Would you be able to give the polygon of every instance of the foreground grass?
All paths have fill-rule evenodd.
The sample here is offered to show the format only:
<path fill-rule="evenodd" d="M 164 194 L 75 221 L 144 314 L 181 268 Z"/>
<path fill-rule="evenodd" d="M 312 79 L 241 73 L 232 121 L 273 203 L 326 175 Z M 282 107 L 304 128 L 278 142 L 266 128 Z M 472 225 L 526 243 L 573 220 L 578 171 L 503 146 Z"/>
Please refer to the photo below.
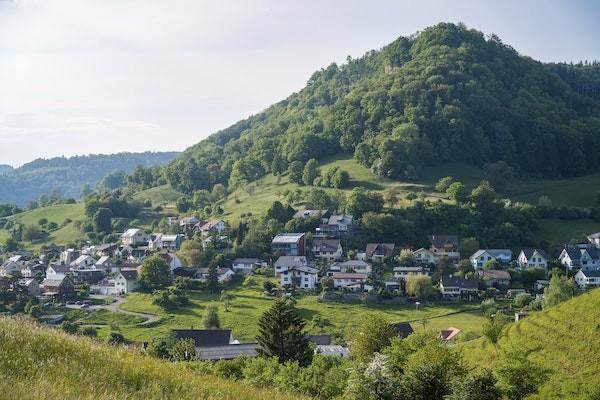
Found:
<path fill-rule="evenodd" d="M 41 328 L 21 319 L 0 319 L 0 398 L 7 399 L 126 399 L 207 399 L 232 400 L 237 399 L 260 400 L 268 398 L 285 400 L 303 398 L 273 391 L 257 389 L 238 382 L 229 381 L 212 376 L 208 377 L 191 371 L 181 364 L 174 364 L 144 356 L 134 351 L 115 347 L 84 338 L 71 336 L 48 328 Z"/>
<path fill-rule="evenodd" d="M 263 295 L 259 287 L 252 288 L 239 287 L 229 291 L 236 297 L 230 304 L 229 311 L 225 311 L 224 304 L 218 301 L 220 296 L 204 292 L 194 292 L 190 294 L 191 306 L 170 312 L 166 312 L 152 304 L 152 295 L 141 293 L 130 294 L 121 308 L 126 310 L 159 315 L 162 319 L 149 326 L 129 326 L 120 328 L 128 340 L 137 341 L 146 341 L 158 336 L 167 336 L 173 328 L 201 328 L 202 316 L 206 305 L 216 301 L 219 306 L 219 316 L 222 327 L 232 329 L 235 338 L 244 341 L 252 341 L 257 333 L 257 320 L 275 299 Z M 346 333 L 353 327 L 358 318 L 367 313 L 379 314 L 391 322 L 411 322 L 416 328 L 422 325 L 418 320 L 427 319 L 427 328 L 441 329 L 451 326 L 470 332 L 479 333 L 483 318 L 478 311 L 478 305 L 468 304 L 438 304 L 421 308 L 417 311 L 414 305 L 390 305 L 357 303 L 319 302 L 316 295 L 307 295 L 298 298 L 296 306 L 302 315 L 308 322 L 307 329 L 312 333 L 320 333 L 321 329 L 312 325 L 310 322 L 314 315 L 320 315 L 326 322 L 323 331 L 329 333 L 335 332 Z"/>
<path fill-rule="evenodd" d="M 514 348 L 528 354 L 530 358 L 551 370 L 550 378 L 535 398 L 587 399 L 590 391 L 594 388 L 600 388 L 600 312 L 600 289 L 596 289 L 550 309 L 533 315 L 515 324 L 510 324 L 500 342 L 500 349 Z M 464 357 L 473 365 L 489 367 L 495 362 L 496 353 L 489 343 L 481 338 L 465 344 L 462 348 Z"/>

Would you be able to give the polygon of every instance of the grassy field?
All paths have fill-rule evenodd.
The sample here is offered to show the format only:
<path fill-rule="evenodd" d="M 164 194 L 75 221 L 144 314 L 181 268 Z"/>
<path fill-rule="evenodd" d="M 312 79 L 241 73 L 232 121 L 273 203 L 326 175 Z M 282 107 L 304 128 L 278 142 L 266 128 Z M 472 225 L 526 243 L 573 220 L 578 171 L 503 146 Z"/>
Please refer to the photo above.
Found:
<path fill-rule="evenodd" d="M 552 248 L 559 246 L 572 239 L 577 239 L 580 241 L 586 241 L 586 237 L 591 233 L 598 232 L 600 231 L 600 222 L 587 219 L 571 220 L 548 219 L 548 220 L 539 220 L 539 236 L 541 239 L 549 242 Z"/>
<path fill-rule="evenodd" d="M 230 400 L 245 399 L 250 400 L 277 399 L 286 400 L 303 398 L 270 390 L 257 389 L 239 382 L 230 381 L 213 376 L 208 377 L 192 371 L 183 364 L 172 363 L 144 356 L 134 351 L 115 347 L 86 338 L 71 336 L 50 328 L 41 328 L 21 319 L 0 319 L 0 399 L 41 400 L 59 399 L 70 400 L 93 400 L 181 399 Z"/>
<path fill-rule="evenodd" d="M 260 283 L 254 288 L 237 287 L 229 292 L 235 295 L 235 299 L 230 303 L 229 312 L 225 311 L 223 303 L 217 301 L 219 296 L 205 292 L 191 292 L 191 305 L 187 307 L 168 313 L 151 303 L 151 295 L 140 293 L 130 294 L 121 308 L 126 310 L 159 315 L 162 319 L 149 327 L 126 326 L 121 329 L 126 338 L 133 341 L 145 341 L 157 336 L 167 336 L 172 329 L 179 328 L 201 327 L 201 321 L 204 309 L 209 302 L 218 302 L 221 326 L 232 330 L 236 339 L 247 341 L 253 340 L 257 333 L 256 321 L 262 313 L 273 302 L 273 298 L 263 295 Z M 297 306 L 301 314 L 308 322 L 307 329 L 312 333 L 319 333 L 320 329 L 311 325 L 312 316 L 319 314 L 327 321 L 324 331 L 346 333 L 353 325 L 357 318 L 366 313 L 374 313 L 381 314 L 391 322 L 415 321 L 413 325 L 417 328 L 423 325 L 417 320 L 428 319 L 427 327 L 440 329 L 452 326 L 478 334 L 483 318 L 478 311 L 478 305 L 466 304 L 444 304 L 422 307 L 417 312 L 414 305 L 392 305 L 332 302 L 319 302 L 316 295 L 306 295 L 297 299 Z"/>
<path fill-rule="evenodd" d="M 169 204 L 173 205 L 176 201 L 182 194 L 178 192 L 173 189 L 168 185 L 163 185 L 138 192 L 132 197 L 136 200 L 141 201 L 150 201 L 154 206 L 161 205 Z"/>
<path fill-rule="evenodd" d="M 551 370 L 551 376 L 536 398 L 579 399 L 589 398 L 586 393 L 595 386 L 600 389 L 600 339 L 600 289 L 596 289 L 550 309 L 533 315 L 517 323 L 510 324 L 500 342 L 500 350 L 514 348 L 527 353 L 530 358 Z M 463 344 L 463 354 L 471 364 L 489 367 L 495 362 L 495 352 L 492 346 L 482 338 Z"/>

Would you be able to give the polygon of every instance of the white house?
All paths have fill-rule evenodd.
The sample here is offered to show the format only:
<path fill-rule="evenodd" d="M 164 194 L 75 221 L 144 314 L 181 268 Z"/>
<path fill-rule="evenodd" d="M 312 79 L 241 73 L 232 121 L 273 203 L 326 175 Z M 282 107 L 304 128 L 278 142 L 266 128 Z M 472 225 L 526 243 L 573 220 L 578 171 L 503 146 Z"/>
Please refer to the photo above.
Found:
<path fill-rule="evenodd" d="M 235 274 L 233 270 L 229 268 L 217 268 L 217 280 L 221 283 L 230 281 Z M 210 268 L 198 268 L 195 275 L 198 280 L 204 281 L 208 279 Z"/>
<path fill-rule="evenodd" d="M 328 275 L 331 276 L 335 272 L 339 272 L 346 273 L 350 272 L 361 273 L 369 275 L 372 270 L 372 266 L 368 263 L 364 261 L 360 260 L 347 260 L 349 261 L 333 263 L 329 268 Z"/>
<path fill-rule="evenodd" d="M 580 268 L 586 271 L 600 270 L 600 250 L 591 244 L 579 244 L 577 245 L 564 247 L 559 256 L 559 262 L 570 270 L 576 268 Z"/>
<path fill-rule="evenodd" d="M 185 239 L 185 236 L 180 234 L 167 235 L 167 234 L 158 233 L 154 237 L 149 240 L 148 246 L 150 250 L 159 250 L 164 249 L 174 251 L 178 251 L 182 243 Z"/>
<path fill-rule="evenodd" d="M 335 272 L 331 277 L 334 283 L 334 287 L 339 289 L 362 290 L 367 280 L 367 274 L 359 273 L 349 273 Z"/>
<path fill-rule="evenodd" d="M 435 264 L 437 259 L 435 253 L 428 249 L 423 248 L 419 248 L 412 253 L 413 260 L 417 263 L 420 264 Z"/>
<path fill-rule="evenodd" d="M 239 272 L 247 274 L 252 272 L 255 267 L 262 267 L 267 265 L 265 262 L 257 258 L 235 258 L 232 263 L 232 268 L 235 272 Z"/>
<path fill-rule="evenodd" d="M 184 266 L 182 262 L 178 256 L 174 253 L 162 253 L 158 255 L 169 265 L 171 272 L 172 272 L 176 269 L 180 268 Z"/>
<path fill-rule="evenodd" d="M 312 246 L 312 252 L 314 257 L 331 262 L 342 258 L 343 252 L 340 240 L 336 239 L 314 239 Z"/>
<path fill-rule="evenodd" d="M 441 277 L 439 288 L 444 298 L 472 297 L 476 295 L 478 291 L 478 284 L 477 280 L 473 279 L 466 279 L 459 277 L 455 277 L 451 275 L 445 275 Z"/>
<path fill-rule="evenodd" d="M 226 229 L 226 225 L 224 221 L 220 219 L 215 219 L 207 222 L 200 226 L 199 229 L 203 236 L 207 236 L 213 234 L 220 234 Z"/>
<path fill-rule="evenodd" d="M 69 274 L 71 271 L 69 266 L 64 264 L 60 264 L 59 263 L 55 264 L 52 264 L 47 267 L 46 272 L 46 277 L 59 276 L 63 276 Z"/>
<path fill-rule="evenodd" d="M 304 267 L 308 266 L 308 259 L 304 256 L 280 256 L 277 260 L 274 265 L 274 270 L 276 275 L 280 274 L 284 270 L 294 267 Z"/>
<path fill-rule="evenodd" d="M 587 237 L 588 241 L 592 244 L 597 248 L 600 248 L 600 232 L 599 232 L 592 234 Z"/>
<path fill-rule="evenodd" d="M 596 270 L 590 271 L 579 270 L 575 276 L 575 280 L 578 286 L 582 289 L 587 289 L 593 287 L 600 287 L 600 271 Z"/>
<path fill-rule="evenodd" d="M 343 214 L 339 215 L 333 215 L 329 218 L 328 223 L 328 225 L 332 225 L 337 226 L 340 232 L 344 232 L 348 231 L 350 227 L 353 223 L 353 216 L 348 214 Z"/>
<path fill-rule="evenodd" d="M 144 230 L 137 228 L 130 228 L 125 231 L 121 236 L 121 241 L 123 245 L 128 246 L 126 245 L 133 246 L 145 245 L 150 241 L 150 237 Z"/>
<path fill-rule="evenodd" d="M 421 266 L 401 266 L 393 268 L 394 278 L 401 280 L 406 280 L 408 276 L 414 275 L 415 276 L 429 276 L 429 270 Z"/>
<path fill-rule="evenodd" d="M 548 258 L 546 254 L 543 250 L 537 249 L 522 249 L 517 259 L 517 264 L 520 269 L 535 268 L 541 268 L 548 269 Z"/>
<path fill-rule="evenodd" d="M 310 290 L 315 288 L 318 280 L 317 269 L 307 266 L 292 266 L 281 270 L 280 275 L 280 280 L 281 286 L 288 289 L 292 288 L 305 289 Z"/>
<path fill-rule="evenodd" d="M 70 267 L 73 269 L 86 269 L 92 267 L 96 263 L 95 259 L 88 255 L 81 255 L 75 260 L 70 263 Z"/>
<path fill-rule="evenodd" d="M 490 261 L 495 260 L 502 264 L 508 264 L 512 259 L 512 251 L 508 249 L 482 249 L 474 253 L 469 259 L 474 269 L 477 270 L 482 269 L 486 262 Z"/>
<path fill-rule="evenodd" d="M 115 280 L 115 292 L 120 295 L 129 293 L 135 290 L 139 287 L 137 280 L 138 271 L 135 269 L 130 269 L 126 270 L 122 270 L 117 276 Z"/>

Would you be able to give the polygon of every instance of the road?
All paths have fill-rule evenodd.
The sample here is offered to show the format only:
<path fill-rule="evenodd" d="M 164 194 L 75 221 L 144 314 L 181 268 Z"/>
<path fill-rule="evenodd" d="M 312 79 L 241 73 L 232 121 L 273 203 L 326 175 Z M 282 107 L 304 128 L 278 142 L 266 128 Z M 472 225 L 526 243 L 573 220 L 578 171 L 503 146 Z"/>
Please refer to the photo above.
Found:
<path fill-rule="evenodd" d="M 159 320 L 159 316 L 152 314 L 142 313 L 124 310 L 120 308 L 122 304 L 126 302 L 126 298 L 122 297 L 115 297 L 115 302 L 110 304 L 94 305 L 89 306 L 88 310 L 92 310 L 105 309 L 109 311 L 122 313 L 141 317 L 147 319 L 143 322 L 136 325 L 138 326 L 143 326 L 154 322 Z M 105 300 L 107 296 L 99 295 L 90 295 L 90 298 Z M 79 309 L 83 306 L 77 305 L 68 305 L 66 307 L 75 309 Z"/>

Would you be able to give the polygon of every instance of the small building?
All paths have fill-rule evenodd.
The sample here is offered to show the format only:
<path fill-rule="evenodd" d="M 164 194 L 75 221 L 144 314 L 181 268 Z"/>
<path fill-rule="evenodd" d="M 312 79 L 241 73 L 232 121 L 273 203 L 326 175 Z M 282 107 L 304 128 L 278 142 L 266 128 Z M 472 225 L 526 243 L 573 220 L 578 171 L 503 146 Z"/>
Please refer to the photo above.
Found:
<path fill-rule="evenodd" d="M 436 263 L 437 259 L 436 254 L 431 251 L 431 250 L 423 248 L 419 248 L 412 253 L 413 260 L 418 264 L 432 265 Z"/>
<path fill-rule="evenodd" d="M 188 217 L 183 217 L 179 222 L 179 226 L 185 231 L 191 231 L 195 229 L 199 224 L 202 225 L 205 223 L 194 216 L 190 216 Z M 169 221 L 173 222 L 173 220 L 169 220 Z"/>
<path fill-rule="evenodd" d="M 287 256 L 305 256 L 305 233 L 280 233 L 273 238 L 271 247 L 273 253 L 280 253 Z"/>
<path fill-rule="evenodd" d="M 493 287 L 497 288 L 506 287 L 510 285 L 511 280 L 511 276 L 509 272 L 504 270 L 491 270 L 480 270 L 479 274 L 481 278 L 484 282 L 487 287 Z"/>
<path fill-rule="evenodd" d="M 534 290 L 540 292 L 538 291 L 542 291 L 549 286 L 550 281 L 548 280 L 536 280 L 534 284 Z"/>
<path fill-rule="evenodd" d="M 453 327 L 448 328 L 440 331 L 440 332 L 439 336 L 441 340 L 447 343 L 449 343 L 453 342 L 456 337 L 461 333 L 461 330 L 457 328 Z"/>
<path fill-rule="evenodd" d="M 172 331 L 173 335 L 176 340 L 186 340 L 190 339 L 194 341 L 195 349 L 224 346 L 234 343 L 232 331 L 227 329 L 205 329 L 201 330 L 193 329 L 174 329 Z"/>
<path fill-rule="evenodd" d="M 23 279 L 18 279 L 16 283 L 27 295 L 32 296 L 36 296 L 40 295 L 41 292 L 40 287 L 36 279 L 30 278 L 21 278 Z"/>
<path fill-rule="evenodd" d="M 96 260 L 90 256 L 88 255 L 80 255 L 78 258 L 70 263 L 70 267 L 73 269 L 87 269 L 91 267 L 93 267 L 96 262 Z"/>
<path fill-rule="evenodd" d="M 308 266 L 308 259 L 304 256 L 280 256 L 277 260 L 274 265 L 274 271 L 276 276 L 286 269 L 293 267 L 303 267 Z"/>
<path fill-rule="evenodd" d="M 217 280 L 222 283 L 230 281 L 233 277 L 235 273 L 232 269 L 228 268 L 217 268 Z M 210 268 L 197 268 L 195 275 L 196 279 L 198 279 L 205 282 L 208 278 L 210 273 Z"/>
<path fill-rule="evenodd" d="M 395 245 L 392 243 L 369 243 L 366 247 L 365 256 L 368 261 L 377 262 L 383 262 L 387 258 L 392 256 L 394 251 Z"/>
<path fill-rule="evenodd" d="M 329 210 L 300 210 L 295 213 L 293 217 L 294 219 L 298 219 L 319 218 L 322 224 L 327 224 L 331 214 Z"/>
<path fill-rule="evenodd" d="M 440 291 L 443 297 L 448 299 L 465 298 L 472 298 L 476 296 L 478 292 L 478 284 L 476 279 L 467 279 L 450 275 L 443 275 L 440 281 L 440 286 L 439 284 Z"/>
<path fill-rule="evenodd" d="M 593 234 L 592 234 L 587 237 L 588 241 L 597 248 L 600 248 L 600 232 L 598 232 Z"/>
<path fill-rule="evenodd" d="M 369 275 L 372 271 L 372 265 L 362 260 L 349 260 L 344 262 L 336 262 L 329 266 L 328 275 L 331 276 L 334 272 L 351 273 L 361 273 Z"/>
<path fill-rule="evenodd" d="M 588 271 L 595 270 L 600 270 L 600 250 L 593 245 L 588 243 L 584 243 L 582 244 L 578 244 L 574 246 L 565 246 L 561 252 L 558 259 L 561 264 L 570 270 L 578 268 Z"/>
<path fill-rule="evenodd" d="M 71 273 L 71 270 L 69 266 L 64 264 L 58 263 L 54 264 L 52 264 L 47 267 L 46 272 L 46 277 L 50 278 L 56 275 L 63 276 Z"/>
<path fill-rule="evenodd" d="M 460 253 L 458 249 L 459 243 L 458 236 L 454 235 L 430 235 L 429 238 L 431 244 L 429 250 L 435 254 L 436 258 L 446 257 L 457 262 L 460 258 Z"/>
<path fill-rule="evenodd" d="M 579 288 L 583 289 L 587 289 L 600 286 L 600 270 L 587 271 L 582 269 L 575 274 L 575 281 L 579 287 Z"/>
<path fill-rule="evenodd" d="M 147 245 L 151 237 L 143 230 L 138 228 L 130 228 L 125 231 L 121 236 L 121 241 L 123 245 L 128 246 L 134 246 L 132 247 L 143 245 Z"/>
<path fill-rule="evenodd" d="M 158 233 L 151 238 L 148 244 L 149 250 L 163 250 L 176 251 L 180 249 L 181 245 L 185 239 L 185 236 L 180 234 L 166 234 Z"/>
<path fill-rule="evenodd" d="M 346 358 L 350 357 L 350 348 L 339 345 L 316 345 L 314 353 L 323 356 L 337 357 Z"/>
<path fill-rule="evenodd" d="M 522 312 L 515 312 L 514 317 L 514 322 L 518 322 L 523 319 L 529 316 L 529 313 L 520 311 Z"/>
<path fill-rule="evenodd" d="M 199 226 L 199 231 L 201 232 L 202 236 L 217 235 L 221 234 L 227 227 L 224 221 L 220 219 L 215 219 L 208 221 L 203 224 Z"/>
<path fill-rule="evenodd" d="M 44 296 L 50 297 L 54 297 L 60 300 L 64 300 L 66 298 L 70 296 L 74 293 L 74 286 L 73 282 L 69 276 L 63 275 L 56 275 L 45 279 L 44 280 L 41 285 L 43 288 L 42 292 Z"/>
<path fill-rule="evenodd" d="M 117 272 L 117 267 L 110 257 L 111 256 L 104 256 L 100 257 L 100 258 L 94 265 L 95 269 L 106 272 Z"/>
<path fill-rule="evenodd" d="M 474 253 L 469 259 L 471 264 L 476 271 L 482 269 L 485 264 L 490 261 L 494 260 L 504 265 L 510 263 L 512 259 L 512 251 L 508 249 L 481 249 Z"/>
<path fill-rule="evenodd" d="M 280 282 L 281 286 L 287 289 L 302 289 L 311 290 L 315 288 L 318 280 L 317 269 L 307 266 L 292 266 L 284 269 L 280 272 Z"/>
<path fill-rule="evenodd" d="M 539 268 L 548 269 L 548 257 L 543 250 L 539 249 L 527 248 L 529 249 L 522 249 L 517 258 L 516 263 L 519 269 L 535 268 Z"/>
<path fill-rule="evenodd" d="M 248 358 L 253 358 L 258 356 L 259 352 L 259 345 L 256 343 L 234 343 L 220 346 L 204 347 L 196 347 L 196 357 L 201 360 L 207 361 L 230 360 L 235 359 L 242 356 Z"/>
<path fill-rule="evenodd" d="M 339 232 L 345 232 L 350 231 L 354 221 L 352 215 L 346 214 L 340 214 L 338 215 L 331 215 L 326 225 L 332 225 L 337 226 Z"/>
<path fill-rule="evenodd" d="M 139 285 L 137 280 L 138 274 L 137 269 L 121 269 L 115 280 L 115 291 L 118 295 L 127 294 L 132 292 L 138 289 Z"/>
<path fill-rule="evenodd" d="M 409 276 L 429 276 L 430 272 L 429 269 L 422 266 L 400 266 L 393 268 L 394 278 L 396 279 L 405 281 Z"/>
<path fill-rule="evenodd" d="M 367 275 L 362 273 L 350 273 L 334 272 L 331 277 L 334 283 L 334 288 L 339 289 L 344 289 L 354 291 L 362 291 L 367 281 Z"/>
<path fill-rule="evenodd" d="M 257 258 L 236 258 L 232 263 L 232 268 L 234 272 L 238 272 L 247 274 L 252 273 L 254 268 L 265 267 L 267 264 L 263 261 Z"/>
<path fill-rule="evenodd" d="M 312 246 L 312 252 L 314 257 L 330 262 L 341 259 L 343 255 L 343 251 L 340 239 L 314 239 Z"/>

